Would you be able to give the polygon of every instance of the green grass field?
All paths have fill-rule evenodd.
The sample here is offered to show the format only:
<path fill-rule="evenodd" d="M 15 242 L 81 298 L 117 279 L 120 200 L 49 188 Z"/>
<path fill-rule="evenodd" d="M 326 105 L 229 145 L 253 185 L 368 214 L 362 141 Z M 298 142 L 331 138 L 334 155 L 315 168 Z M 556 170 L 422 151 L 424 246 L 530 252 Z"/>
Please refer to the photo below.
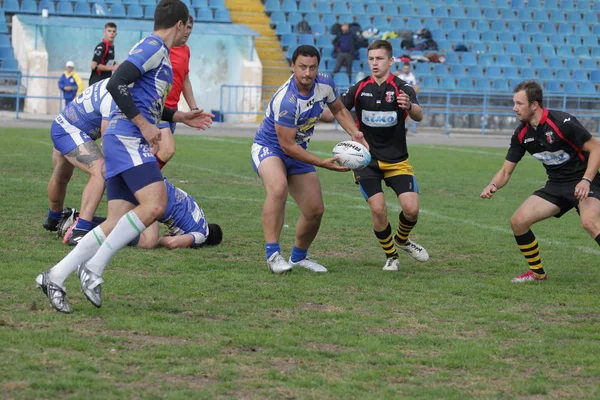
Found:
<path fill-rule="evenodd" d="M 330 273 L 317 275 L 301 270 L 282 277 L 270 274 L 265 264 L 260 215 L 264 191 L 249 162 L 250 139 L 177 136 L 178 153 L 163 172 L 178 186 L 195 196 L 209 220 L 222 225 L 225 237 L 221 246 L 196 250 L 125 249 L 113 259 L 104 276 L 104 306 L 97 310 L 82 296 L 76 276 L 67 280 L 67 291 L 76 313 L 67 316 L 54 311 L 34 281 L 37 274 L 58 262 L 69 249 L 41 227 L 47 208 L 46 185 L 51 173 L 51 143 L 47 130 L 1 129 L 0 148 L 0 398 L 171 399 L 205 398 L 286 399 L 413 399 L 600 398 L 600 308 L 598 300 L 600 249 L 581 227 L 576 212 L 536 225 L 548 282 L 516 285 L 509 280 L 527 269 L 510 232 L 509 218 L 519 204 L 545 181 L 543 166 L 530 158 L 524 159 L 507 187 L 490 200 L 479 200 L 479 193 L 500 166 L 506 149 L 413 146 L 409 149 L 421 191 L 422 214 L 411 238 L 427 248 L 432 260 L 420 264 L 402 253 L 400 273 L 381 272 L 385 257 L 372 232 L 369 211 L 349 173 L 320 172 L 326 207 L 322 228 L 310 254 L 329 268 Z M 285 257 L 290 255 L 298 209 L 290 199 L 281 243 Z M 67 206 L 79 207 L 79 195 L 87 179 L 77 171 L 69 187 Z M 334 142 L 313 142 L 310 148 L 325 157 Z M 389 219 L 395 227 L 399 210 L 390 191 Z M 105 215 L 106 203 L 102 204 L 97 214 Z"/>

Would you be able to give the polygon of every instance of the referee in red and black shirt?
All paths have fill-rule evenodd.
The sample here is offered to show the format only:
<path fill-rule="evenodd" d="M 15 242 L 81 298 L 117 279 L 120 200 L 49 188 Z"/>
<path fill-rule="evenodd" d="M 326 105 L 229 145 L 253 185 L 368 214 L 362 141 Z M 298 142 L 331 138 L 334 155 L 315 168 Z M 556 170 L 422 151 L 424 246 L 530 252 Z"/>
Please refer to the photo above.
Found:
<path fill-rule="evenodd" d="M 117 27 L 115 23 L 110 22 L 105 24 L 104 35 L 104 39 L 95 47 L 93 59 L 91 63 L 91 74 L 89 80 L 89 85 L 91 85 L 107 78 L 111 77 L 113 71 L 118 67 L 118 63 L 114 60 L 115 56 L 114 41 L 117 34 Z"/>
<path fill-rule="evenodd" d="M 531 229 L 533 224 L 551 217 L 559 217 L 574 208 L 579 212 L 582 225 L 591 237 L 600 245 L 600 175 L 598 171 L 600 167 L 600 141 L 592 136 L 575 117 L 568 113 L 556 110 L 549 110 L 543 107 L 543 91 L 536 81 L 525 81 L 515 87 L 513 99 L 514 105 L 513 110 L 521 122 L 513 134 L 508 152 L 502 167 L 481 193 L 482 198 L 491 198 L 496 191 L 507 184 L 518 163 L 527 152 L 545 166 L 548 178 L 547 183 L 525 200 L 511 218 L 511 226 L 517 243 L 530 269 L 522 275 L 515 277 L 512 281 L 516 283 L 546 280 L 547 276 L 542 264 L 537 240 Z"/>

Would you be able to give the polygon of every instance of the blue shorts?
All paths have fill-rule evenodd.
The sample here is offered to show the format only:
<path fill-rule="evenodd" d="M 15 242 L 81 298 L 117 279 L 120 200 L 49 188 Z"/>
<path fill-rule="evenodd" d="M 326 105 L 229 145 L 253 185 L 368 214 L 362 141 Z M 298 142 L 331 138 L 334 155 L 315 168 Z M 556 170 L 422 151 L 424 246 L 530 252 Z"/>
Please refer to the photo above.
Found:
<path fill-rule="evenodd" d="M 110 178 L 130 169 L 147 163 L 152 164 L 157 164 L 157 161 L 152 151 L 150 146 L 143 137 L 133 136 L 124 136 L 113 134 L 105 134 L 103 138 L 103 147 L 106 169 L 106 179 Z"/>
<path fill-rule="evenodd" d="M 89 141 L 93 141 L 93 139 L 87 134 L 65 120 L 60 115 L 52 122 L 50 134 L 54 145 L 54 148 L 62 154 L 65 155 L 82 144 Z"/>
<path fill-rule="evenodd" d="M 176 127 L 176 123 L 174 122 L 160 121 L 159 125 L 158 123 L 158 128 L 161 129 L 168 128 L 170 129 L 172 134 L 176 133 L 175 132 Z"/>
<path fill-rule="evenodd" d="M 135 205 L 139 204 L 134 195 L 139 190 L 155 182 L 164 181 L 158 164 L 156 163 L 147 163 L 134 167 L 106 180 L 106 190 L 107 200 L 125 200 Z"/>
<path fill-rule="evenodd" d="M 258 167 L 263 160 L 269 157 L 279 157 L 283 162 L 286 169 L 287 175 L 303 174 L 304 173 L 316 172 L 316 169 L 313 165 L 299 161 L 285 154 L 282 150 L 272 147 L 263 146 L 257 143 L 253 143 L 251 151 L 252 164 L 255 171 L 258 175 Z"/>

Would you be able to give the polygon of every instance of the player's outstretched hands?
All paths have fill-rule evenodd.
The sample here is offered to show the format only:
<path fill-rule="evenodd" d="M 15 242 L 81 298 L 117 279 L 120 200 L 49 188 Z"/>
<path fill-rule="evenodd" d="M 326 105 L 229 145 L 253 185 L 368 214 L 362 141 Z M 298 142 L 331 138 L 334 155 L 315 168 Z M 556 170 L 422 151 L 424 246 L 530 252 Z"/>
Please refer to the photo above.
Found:
<path fill-rule="evenodd" d="M 206 112 L 203 110 L 193 110 L 188 112 L 183 113 L 183 120 L 182 122 L 191 127 L 196 128 L 200 130 L 204 130 L 208 129 L 212 125 L 213 119 L 215 116 L 211 113 Z"/>
<path fill-rule="evenodd" d="M 351 135 L 352 140 L 360 143 L 364 145 L 367 149 L 368 150 L 370 150 L 369 146 L 365 138 L 364 139 L 364 134 L 360 131 L 353 135 Z"/>
<path fill-rule="evenodd" d="M 481 194 L 480 195 L 481 198 L 486 199 L 490 199 L 498 189 L 495 185 L 491 184 L 488 184 L 483 190 Z"/>
<path fill-rule="evenodd" d="M 399 93 L 397 97 L 397 103 L 400 109 L 408 110 L 410 106 L 411 100 L 410 102 L 410 97 L 405 92 L 401 91 L 399 91 Z"/>
<path fill-rule="evenodd" d="M 161 139 L 161 134 L 160 130 L 155 124 L 146 123 L 142 129 L 140 129 L 143 136 L 148 143 L 152 146 L 157 146 Z"/>
<path fill-rule="evenodd" d="M 338 157 L 333 157 L 324 160 L 322 165 L 320 167 L 325 168 L 334 171 L 342 172 L 346 172 L 350 170 L 350 168 L 343 166 L 338 163 Z"/>

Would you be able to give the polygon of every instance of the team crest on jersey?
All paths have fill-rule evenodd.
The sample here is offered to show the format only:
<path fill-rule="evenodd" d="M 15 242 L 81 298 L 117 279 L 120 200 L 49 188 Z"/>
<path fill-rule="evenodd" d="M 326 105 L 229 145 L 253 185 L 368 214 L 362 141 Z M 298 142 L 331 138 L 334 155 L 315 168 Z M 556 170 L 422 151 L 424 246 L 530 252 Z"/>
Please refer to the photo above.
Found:
<path fill-rule="evenodd" d="M 550 144 L 554 143 L 555 140 L 553 136 L 553 132 L 552 131 L 548 131 L 545 133 L 547 142 Z"/>
<path fill-rule="evenodd" d="M 393 102 L 395 98 L 394 94 L 396 94 L 392 91 L 387 91 L 386 94 L 386 99 L 385 97 L 386 102 L 391 103 Z"/>

